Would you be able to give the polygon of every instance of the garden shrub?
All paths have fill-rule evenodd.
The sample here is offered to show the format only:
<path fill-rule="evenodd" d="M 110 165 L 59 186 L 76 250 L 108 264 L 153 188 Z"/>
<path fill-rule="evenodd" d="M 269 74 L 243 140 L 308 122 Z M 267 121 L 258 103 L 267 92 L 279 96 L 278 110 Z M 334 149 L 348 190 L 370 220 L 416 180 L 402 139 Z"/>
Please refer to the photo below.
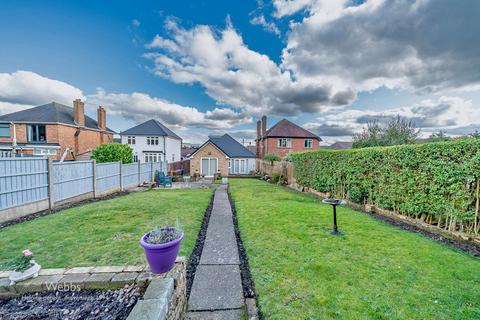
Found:
<path fill-rule="evenodd" d="M 384 209 L 391 210 L 403 215 L 424 220 L 428 223 L 434 224 L 451 231 L 458 230 L 470 233 L 477 233 L 480 227 L 478 214 L 479 208 L 478 200 L 480 171 L 480 139 L 467 138 L 435 143 L 343 150 L 324 150 L 292 154 L 296 182 L 322 192 L 329 192 L 334 195 L 362 204 L 368 203 Z"/>
<path fill-rule="evenodd" d="M 102 144 L 93 150 L 91 158 L 96 160 L 98 164 L 99 163 L 113 162 L 120 161 L 124 164 L 127 164 L 133 162 L 133 152 L 131 148 L 127 145 L 113 142 L 110 143 Z"/>

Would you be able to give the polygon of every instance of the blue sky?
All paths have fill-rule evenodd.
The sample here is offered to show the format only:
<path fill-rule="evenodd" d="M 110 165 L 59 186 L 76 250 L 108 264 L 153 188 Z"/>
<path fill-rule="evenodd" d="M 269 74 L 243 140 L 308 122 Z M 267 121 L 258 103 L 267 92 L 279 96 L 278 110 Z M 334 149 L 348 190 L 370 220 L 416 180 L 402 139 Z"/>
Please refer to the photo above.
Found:
<path fill-rule="evenodd" d="M 365 119 L 387 118 L 397 114 L 413 119 L 425 136 L 440 129 L 452 134 L 464 134 L 477 128 L 478 123 L 473 121 L 480 98 L 480 36 L 469 30 L 478 30 L 480 18 L 479 2 L 466 0 L 454 5 L 449 1 L 406 1 L 298 0 L 290 1 L 276 0 L 272 2 L 261 1 L 3 1 L 0 5 L 0 114 L 56 100 L 69 104 L 77 94 L 86 99 L 88 113 L 94 116 L 96 104 L 106 106 L 109 127 L 120 131 L 154 116 L 169 126 L 187 141 L 200 143 L 210 133 L 230 132 L 237 138 L 252 139 L 256 120 L 262 114 L 268 114 L 270 125 L 284 116 L 317 133 L 327 142 L 347 140 L 364 125 Z"/>

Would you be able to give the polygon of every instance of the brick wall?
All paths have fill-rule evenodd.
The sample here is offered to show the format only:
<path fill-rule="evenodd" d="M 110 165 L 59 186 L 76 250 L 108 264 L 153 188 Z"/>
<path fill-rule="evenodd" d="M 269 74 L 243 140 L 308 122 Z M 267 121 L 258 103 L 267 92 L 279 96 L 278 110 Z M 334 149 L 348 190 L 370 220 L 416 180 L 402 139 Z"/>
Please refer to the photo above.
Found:
<path fill-rule="evenodd" d="M 268 138 L 260 142 L 265 145 L 258 147 L 262 151 L 258 157 L 262 158 L 267 154 L 274 154 L 279 156 L 283 158 L 291 152 L 303 152 L 317 150 L 319 149 L 319 141 L 315 139 L 312 139 L 312 148 L 305 148 L 304 145 L 305 138 L 291 138 L 291 148 L 278 148 L 278 138 Z"/>
<path fill-rule="evenodd" d="M 190 161 L 190 174 L 195 175 L 196 173 L 201 174 L 201 158 L 205 157 L 214 158 L 218 158 L 218 168 L 223 176 L 228 176 L 228 160 L 224 154 L 216 147 L 212 143 L 208 143 L 195 153 L 194 157 Z"/>
<path fill-rule="evenodd" d="M 47 143 L 58 143 L 61 147 L 56 156 L 52 156 L 53 159 L 60 159 L 64 151 L 67 147 L 77 155 L 83 154 L 91 151 L 98 146 L 104 143 L 111 142 L 113 139 L 113 134 L 84 128 L 80 129 L 80 133 L 78 136 L 78 144 L 76 147 L 76 141 L 75 134 L 79 128 L 60 124 L 51 124 L 46 126 Z M 27 124 L 15 124 L 16 131 L 17 143 L 20 144 L 27 143 Z M 13 128 L 11 125 L 9 138 L 0 138 L 0 142 L 12 142 L 13 138 Z M 70 152 L 66 159 L 71 161 L 73 158 Z M 24 154 L 32 154 L 32 150 L 25 150 Z"/>

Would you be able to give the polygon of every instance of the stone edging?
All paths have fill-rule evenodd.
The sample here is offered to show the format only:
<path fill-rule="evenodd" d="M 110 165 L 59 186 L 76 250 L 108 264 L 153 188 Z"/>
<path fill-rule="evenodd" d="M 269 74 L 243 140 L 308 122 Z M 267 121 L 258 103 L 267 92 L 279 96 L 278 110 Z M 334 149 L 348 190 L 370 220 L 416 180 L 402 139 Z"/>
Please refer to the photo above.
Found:
<path fill-rule="evenodd" d="M 186 310 L 186 261 L 185 257 L 178 257 L 174 268 L 170 271 L 159 275 L 151 273 L 147 265 L 125 266 L 79 267 L 68 269 L 59 268 L 55 269 L 41 269 L 38 277 L 11 285 L 8 278 L 10 271 L 0 271 L 0 296 L 14 296 L 29 292 L 50 291 L 79 291 L 83 289 L 120 289 L 127 285 L 148 286 L 142 299 L 137 302 L 127 319 L 131 320 L 144 319 L 147 311 L 149 315 L 147 319 L 162 319 L 175 320 L 184 318 Z"/>

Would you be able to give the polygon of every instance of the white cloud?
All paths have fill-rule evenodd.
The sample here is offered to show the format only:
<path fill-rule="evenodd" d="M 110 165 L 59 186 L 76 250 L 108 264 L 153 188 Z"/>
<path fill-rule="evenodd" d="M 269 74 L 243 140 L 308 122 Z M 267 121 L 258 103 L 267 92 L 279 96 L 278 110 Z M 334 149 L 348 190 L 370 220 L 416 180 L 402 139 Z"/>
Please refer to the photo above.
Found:
<path fill-rule="evenodd" d="M 92 108 L 102 104 L 107 110 L 108 114 L 119 116 L 139 122 L 154 118 L 166 124 L 180 129 L 192 127 L 207 128 L 230 128 L 236 125 L 248 123 L 252 121 L 250 116 L 243 113 L 238 113 L 231 109 L 222 109 L 218 108 L 205 112 L 201 112 L 197 108 L 179 105 L 160 98 L 152 97 L 148 94 L 135 92 L 133 93 L 108 93 L 99 88 L 96 93 L 88 96 L 87 105 Z"/>
<path fill-rule="evenodd" d="M 251 19 L 250 22 L 253 25 L 259 25 L 263 27 L 263 29 L 276 35 L 280 35 L 281 33 L 280 31 L 274 22 L 267 22 L 263 14 L 258 16 L 256 16 Z"/>
<path fill-rule="evenodd" d="M 5 114 L 25 109 L 30 107 L 48 103 L 54 101 L 65 104 L 71 105 L 73 100 L 79 98 L 83 98 L 83 94 L 81 90 L 71 85 L 64 82 L 47 78 L 33 72 L 27 71 L 18 71 L 11 73 L 0 73 L 0 114 Z"/>
<path fill-rule="evenodd" d="M 333 91 L 331 85 L 321 79 L 317 79 L 305 81 L 293 77 L 290 71 L 282 69 L 266 55 L 250 50 L 228 19 L 226 28 L 218 31 L 209 26 L 201 25 L 188 29 L 181 28 L 175 20 L 168 19 L 166 23 L 166 27 L 172 36 L 168 39 L 157 35 L 146 48 L 155 49 L 144 56 L 154 61 L 154 73 L 178 83 L 199 83 L 206 89 L 206 93 L 221 105 L 225 104 L 241 109 L 251 114 L 258 114 L 262 113 L 295 115 L 304 112 L 319 112 L 324 106 L 348 104 L 355 99 L 355 92 L 349 88 Z"/>
<path fill-rule="evenodd" d="M 429 92 L 452 88 L 460 88 L 480 84 L 480 35 L 477 31 L 480 27 L 480 2 L 471 0 L 455 2 L 444 0 L 420 0 L 414 1 L 392 0 L 369 0 L 359 5 L 352 5 L 352 1 L 316 0 L 305 6 L 308 14 L 301 22 L 291 24 L 291 31 L 288 36 L 287 45 L 282 54 L 282 67 L 292 71 L 299 79 L 326 79 L 338 90 L 343 87 L 354 88 L 356 92 L 373 90 L 380 87 L 409 89 L 418 92 Z M 293 4 L 289 1 L 276 1 L 282 5 Z"/>
<path fill-rule="evenodd" d="M 435 100 L 428 99 L 412 105 L 398 108 L 393 108 L 382 111 L 378 111 L 355 109 L 345 110 L 338 112 L 330 112 L 319 117 L 316 122 L 305 123 L 305 127 L 317 133 L 322 137 L 333 138 L 349 136 L 356 132 L 359 132 L 365 124 L 372 120 L 387 121 L 398 115 L 409 120 L 413 121 L 416 127 L 421 129 L 424 135 L 428 136 L 431 133 L 440 130 L 445 130 L 449 133 L 453 134 L 462 132 L 465 127 L 471 130 L 463 134 L 471 132 L 473 127 L 479 127 L 480 109 L 476 107 L 471 100 L 465 99 L 458 97 L 442 96 Z"/>
<path fill-rule="evenodd" d="M 138 19 L 133 19 L 131 23 L 132 23 L 132 26 L 137 27 L 139 27 L 141 23 Z"/>

